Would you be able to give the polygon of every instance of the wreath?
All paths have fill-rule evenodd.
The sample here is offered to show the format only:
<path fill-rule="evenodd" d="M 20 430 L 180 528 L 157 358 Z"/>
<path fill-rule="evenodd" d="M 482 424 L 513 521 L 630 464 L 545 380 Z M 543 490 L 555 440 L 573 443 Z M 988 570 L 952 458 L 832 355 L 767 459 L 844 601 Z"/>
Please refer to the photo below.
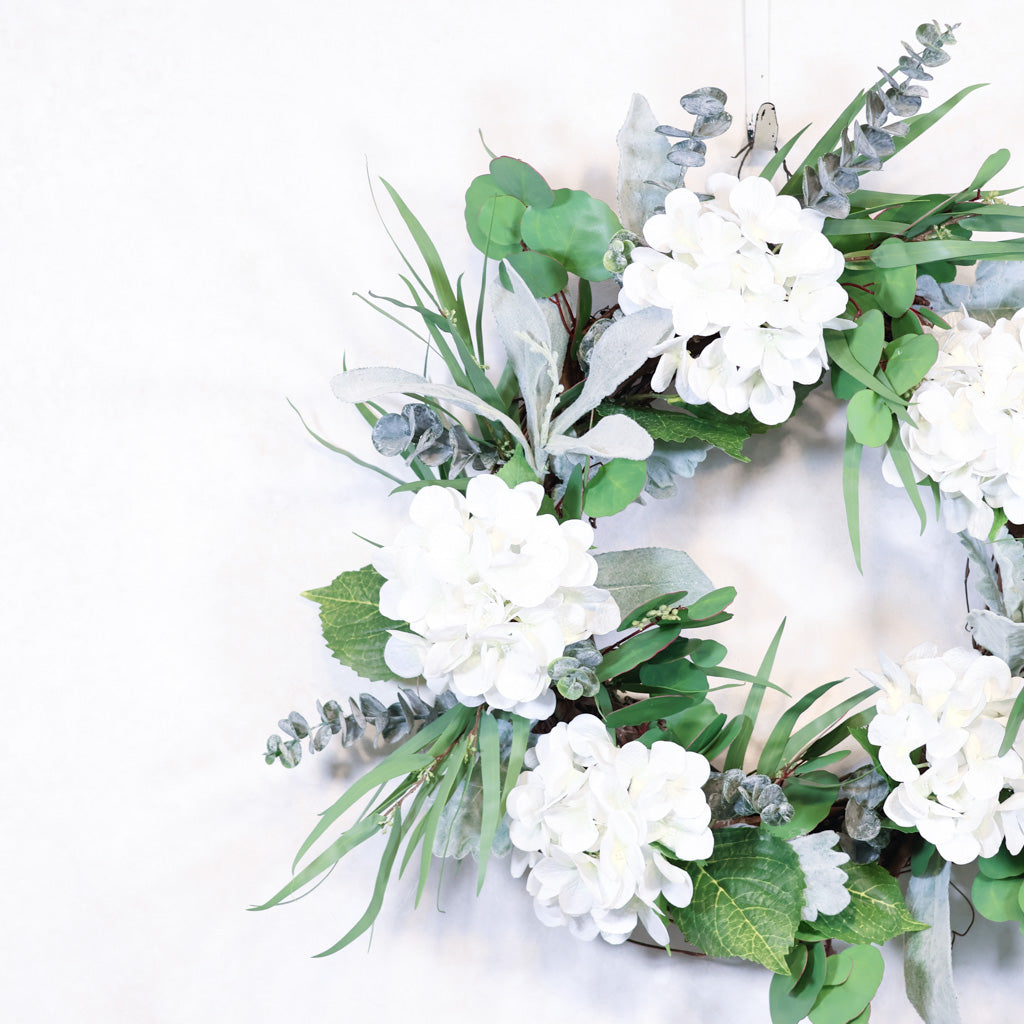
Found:
<path fill-rule="evenodd" d="M 860 188 L 863 173 L 879 170 L 973 91 L 922 113 L 930 70 L 948 62 L 954 27 L 928 23 L 893 70 L 856 98 L 790 173 L 798 133 L 779 148 L 773 108 L 765 103 L 749 128 L 751 149 L 773 151 L 760 172 L 709 175 L 696 190 L 685 180 L 731 123 L 723 91 L 707 86 L 681 97 L 686 127 L 660 124 L 643 97 L 634 96 L 619 136 L 618 212 L 580 189 L 554 187 L 526 161 L 496 154 L 466 191 L 465 228 L 485 260 L 477 301 L 448 273 L 427 232 L 390 183 L 382 183 L 415 244 L 402 297 L 377 299 L 375 308 L 416 335 L 434 374 L 391 367 L 347 369 L 332 380 L 333 394 L 362 412 L 384 464 L 370 464 L 313 434 L 322 443 L 392 481 L 409 518 L 395 537 L 377 540 L 373 562 L 305 595 L 319 604 L 325 640 L 336 658 L 367 680 L 398 682 L 390 707 L 370 694 L 317 704 L 317 721 L 292 711 L 267 742 L 265 761 L 292 767 L 337 739 L 348 748 L 370 733 L 389 750 L 325 812 L 300 848 L 293 877 L 260 910 L 301 893 L 372 836 L 387 837 L 367 911 L 325 953 L 336 953 L 372 926 L 392 878 L 410 868 L 421 897 L 436 857 L 478 858 L 478 892 L 493 861 L 508 857 L 544 924 L 620 944 L 642 929 L 654 945 L 756 961 L 772 971 L 769 1002 L 773 1024 L 866 1022 L 884 967 L 879 945 L 904 935 L 908 998 L 928 1024 L 958 1020 L 950 962 L 949 865 L 978 864 L 971 900 L 982 917 L 1024 924 L 1024 391 L 1024 237 L 989 240 L 1024 229 L 1024 211 L 985 186 L 1010 158 L 1004 149 L 985 160 L 974 179 L 949 194 L 896 194 Z M 744 462 L 743 442 L 796 416 L 807 394 L 826 383 L 846 407 L 842 481 L 852 553 L 859 567 L 858 480 L 863 447 L 884 449 L 884 478 L 903 488 L 925 525 L 929 507 L 962 539 L 982 607 L 968 613 L 970 644 L 943 652 L 926 644 L 881 668 L 856 695 L 838 701 L 828 681 L 763 720 L 781 626 L 754 674 L 726 666 L 728 650 L 701 630 L 729 620 L 734 588 L 716 586 L 682 550 L 595 551 L 595 527 L 639 501 L 671 498 L 714 447 Z M 489 308 L 506 363 L 489 374 L 483 353 Z M 747 690 L 741 714 L 720 713 L 714 694 L 737 685 Z M 768 731 L 759 755 L 750 753 L 755 726 Z"/>

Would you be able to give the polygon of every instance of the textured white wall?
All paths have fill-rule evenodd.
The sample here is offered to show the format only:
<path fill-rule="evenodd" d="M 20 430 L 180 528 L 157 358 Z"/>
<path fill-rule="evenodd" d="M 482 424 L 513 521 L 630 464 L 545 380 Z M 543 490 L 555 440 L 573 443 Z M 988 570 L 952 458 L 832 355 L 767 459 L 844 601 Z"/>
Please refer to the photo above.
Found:
<path fill-rule="evenodd" d="M 479 265 L 462 229 L 462 192 L 487 163 L 479 141 L 533 163 L 554 185 L 581 187 L 614 202 L 615 136 L 632 91 L 644 92 L 665 122 L 676 120 L 678 95 L 708 83 L 727 89 L 738 121 L 715 162 L 740 147 L 743 73 L 740 0 L 716 3 L 395 2 L 10 0 L 0 12 L 0 298 L 7 356 L 0 380 L 0 426 L 4 456 L 2 638 L 5 693 L 1 912 L 9 938 L 0 965 L 6 1019 L 13 1021 L 277 1021 L 294 1014 L 441 1021 L 486 1011 L 491 1021 L 766 1021 L 767 974 L 753 968 L 580 943 L 535 923 L 526 893 L 497 867 L 478 901 L 468 872 L 449 872 L 439 903 L 412 914 L 408 885 L 391 895 L 368 955 L 363 943 L 328 961 L 310 961 L 360 914 L 373 881 L 373 857 L 356 855 L 310 901 L 258 916 L 242 913 L 285 880 L 292 852 L 339 784 L 315 761 L 291 773 L 265 767 L 258 753 L 278 716 L 358 687 L 321 647 L 314 608 L 296 595 L 366 561 L 367 549 L 350 531 L 386 539 L 402 505 L 383 506 L 384 486 L 312 443 L 285 402 L 288 395 L 327 438 L 368 453 L 362 421 L 331 398 L 327 380 L 342 364 L 418 363 L 407 337 L 351 296 L 353 291 L 396 292 L 401 266 L 372 212 L 366 170 L 396 185 L 472 292 Z M 839 426 L 829 402 L 815 399 L 791 426 L 750 446 L 753 466 L 711 459 L 675 505 L 634 510 L 598 533 L 604 548 L 657 543 L 687 548 L 716 581 L 739 587 L 729 663 L 753 669 L 783 614 L 789 616 L 777 677 L 797 692 L 930 638 L 944 645 L 959 639 L 961 560 L 955 543 L 934 529 L 921 540 L 906 501 L 865 468 L 865 577 L 852 569 L 839 494 Z M 1024 23 L 1018 3 L 775 1 L 770 90 L 786 137 L 811 119 L 822 130 L 924 19 L 965 20 L 951 64 L 937 71 L 932 103 L 975 81 L 992 82 L 885 172 L 887 189 L 957 189 L 999 145 L 1021 150 L 1024 94 L 1017 49 Z M 978 1021 L 996 1018 L 1023 951 L 1012 925 L 981 928 L 957 945 L 958 982 Z M 894 969 L 878 1000 L 878 1020 L 913 1021 Z M 1021 155 L 998 182 L 1024 178 Z"/>

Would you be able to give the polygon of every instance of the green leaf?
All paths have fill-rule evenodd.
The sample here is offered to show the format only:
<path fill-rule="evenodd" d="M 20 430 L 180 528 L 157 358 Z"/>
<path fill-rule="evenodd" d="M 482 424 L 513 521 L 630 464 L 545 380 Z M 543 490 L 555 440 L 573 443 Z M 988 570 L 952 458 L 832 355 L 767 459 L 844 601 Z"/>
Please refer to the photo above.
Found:
<path fill-rule="evenodd" d="M 693 900 L 688 907 L 673 911 L 676 922 L 688 938 L 710 956 L 722 957 L 737 956 L 760 963 L 778 973 L 789 974 L 786 957 L 792 946 L 800 918 L 803 888 L 803 878 L 797 854 L 789 844 L 758 829 L 734 828 L 716 832 L 714 853 L 706 862 L 688 864 L 687 868 L 694 882 Z"/>
<path fill-rule="evenodd" d="M 454 790 L 467 774 L 466 754 L 470 737 L 469 733 L 464 733 L 434 769 L 436 776 L 434 801 L 424 820 L 423 837 L 419 879 L 415 900 L 417 906 L 422 895 L 428 876 L 437 832 L 441 816 Z M 481 859 L 486 855 L 481 851 Z"/>
<path fill-rule="evenodd" d="M 520 250 L 507 254 L 506 259 L 523 279 L 537 299 L 547 298 L 563 290 L 568 285 L 568 273 L 560 263 L 548 256 L 531 250 Z M 499 278 L 504 286 L 511 289 L 511 284 L 503 262 L 499 267 Z"/>
<path fill-rule="evenodd" d="M 927 524 L 927 514 L 921 497 L 918 483 L 914 475 L 914 470 L 908 453 L 903 443 L 898 430 L 894 430 L 889 441 L 888 450 L 901 481 L 918 515 L 922 534 Z"/>
<path fill-rule="evenodd" d="M 482 175 L 475 178 L 466 192 L 465 221 L 468 233 L 473 244 L 488 258 L 499 259 L 521 250 L 520 239 L 500 244 L 489 235 L 490 223 L 481 226 L 481 213 L 486 203 L 497 197 L 506 194 L 490 175 Z"/>
<path fill-rule="evenodd" d="M 783 619 L 771 641 L 757 673 L 758 679 L 751 687 L 742 712 L 746 720 L 730 746 L 725 765 L 726 769 L 742 767 L 747 748 L 759 711 L 785 626 L 787 620 Z"/>
<path fill-rule="evenodd" d="M 425 479 L 412 481 L 401 484 L 390 491 L 389 495 L 405 492 L 417 492 L 429 486 L 439 486 L 453 488 L 460 491 L 465 491 L 468 486 L 469 480 L 468 476 L 445 479 Z"/>
<path fill-rule="evenodd" d="M 984 259 L 995 260 L 1019 260 L 1024 257 L 1024 239 L 1019 238 L 1002 241 L 974 240 L 930 240 L 907 242 L 895 239 L 884 250 L 880 248 L 872 251 L 871 261 L 878 267 L 889 268 L 955 260 L 974 262 Z"/>
<path fill-rule="evenodd" d="M 852 945 L 828 960 L 826 980 L 814 1007 L 808 1015 L 812 1024 L 851 1024 L 861 1016 L 879 988 L 884 971 L 884 962 L 880 951 L 872 945 Z M 841 979 L 836 983 L 832 983 L 833 979 Z"/>
<path fill-rule="evenodd" d="M 772 1024 L 797 1024 L 804 1019 L 813 1006 L 824 983 L 826 974 L 826 957 L 822 943 L 815 942 L 811 944 L 798 943 L 787 957 L 787 965 L 790 969 L 791 977 L 781 974 L 772 975 L 769 991 L 769 1006 Z"/>
<path fill-rule="evenodd" d="M 496 719 L 490 714 L 485 712 L 480 717 L 478 731 L 483 806 L 481 818 L 477 889 L 478 896 L 484 883 L 492 845 L 500 820 L 500 804 L 501 790 L 499 733 Z"/>
<path fill-rule="evenodd" d="M 615 515 L 629 506 L 641 493 L 647 478 L 646 463 L 642 461 L 614 459 L 601 466 L 587 485 L 583 502 L 583 510 L 588 516 L 596 518 Z"/>
<path fill-rule="evenodd" d="M 813 926 L 821 935 L 852 944 L 883 944 L 898 935 L 923 929 L 927 926 L 914 920 L 908 911 L 898 884 L 888 871 L 876 864 L 864 864 L 848 863 L 842 867 L 848 877 L 847 888 L 851 895 L 851 902 L 843 911 L 834 915 L 819 914 Z"/>
<path fill-rule="evenodd" d="M 864 370 L 872 375 L 878 365 L 883 352 L 885 329 L 884 320 L 880 311 L 872 308 L 862 315 L 855 329 L 847 336 L 850 352 Z"/>
<path fill-rule="evenodd" d="M 898 153 L 920 136 L 960 103 L 965 97 L 975 90 L 983 87 L 986 83 L 977 83 L 963 89 L 939 106 L 926 113 L 915 115 L 907 119 L 904 123 L 908 125 L 908 133 L 902 137 L 894 137 L 895 151 Z M 892 155 L 883 159 L 890 159 Z"/>
<path fill-rule="evenodd" d="M 818 716 L 795 732 L 788 742 L 783 755 L 784 761 L 791 761 L 804 752 L 805 748 L 820 735 L 837 723 L 850 711 L 865 700 L 877 694 L 877 687 L 869 686 L 850 697 Z M 826 752 L 819 749 L 815 754 Z"/>
<path fill-rule="evenodd" d="M 1003 846 L 991 857 L 982 857 L 978 859 L 979 872 L 992 879 L 1019 878 L 1024 875 L 1024 851 L 1014 855 Z"/>
<path fill-rule="evenodd" d="M 786 158 L 799 139 L 810 126 L 808 123 L 776 151 L 772 158 L 766 163 L 759 176 L 764 178 L 770 181 L 780 167 L 782 167 Z"/>
<path fill-rule="evenodd" d="M 681 624 L 654 626 L 628 639 L 606 655 L 596 670 L 597 678 L 603 682 L 629 671 L 639 665 L 643 664 L 673 641 L 681 631 Z"/>
<path fill-rule="evenodd" d="M 621 227 L 617 217 L 606 204 L 593 198 L 583 191 L 560 189 L 554 192 L 554 204 L 544 209 L 530 207 L 523 216 L 522 223 L 523 240 L 529 248 L 552 257 L 565 266 L 567 270 L 590 281 L 607 280 L 611 276 L 602 264 L 611 238 Z"/>
<path fill-rule="evenodd" d="M 506 767 L 506 773 L 502 788 L 499 809 L 499 818 L 505 814 L 505 808 L 508 796 L 517 781 L 522 769 L 525 754 L 530 736 L 531 722 L 522 716 L 516 715 L 511 715 L 513 731 L 509 755 Z"/>
<path fill-rule="evenodd" d="M 933 334 L 915 333 L 898 337 L 886 346 L 886 375 L 895 391 L 902 395 L 917 386 L 936 361 L 938 354 L 938 342 Z"/>
<path fill-rule="evenodd" d="M 614 712 L 606 716 L 606 724 L 612 728 L 650 723 L 684 712 L 695 706 L 702 699 L 700 694 L 689 695 L 684 694 L 677 696 L 659 696 L 645 699 Z"/>
<path fill-rule="evenodd" d="M 371 567 L 367 566 L 359 570 L 342 573 L 329 586 L 305 592 L 301 595 L 318 603 L 324 637 L 335 658 L 366 680 L 383 681 L 399 678 L 385 664 L 383 654 L 390 630 L 402 627 L 403 623 L 383 616 L 379 610 L 379 594 L 384 578 Z"/>
<path fill-rule="evenodd" d="M 400 809 L 396 807 L 387 844 L 381 858 L 379 868 L 370 902 L 366 910 L 358 922 L 336 943 L 315 956 L 320 957 L 329 956 L 345 947 L 371 927 L 379 914 L 386 889 L 403 834 Z"/>
<path fill-rule="evenodd" d="M 518 446 L 514 456 L 497 471 L 496 475 L 512 488 L 521 483 L 538 483 L 539 481 L 536 474 L 530 466 L 522 449 Z"/>
<path fill-rule="evenodd" d="M 685 591 L 692 601 L 698 600 L 713 589 L 712 583 L 687 554 L 681 551 L 652 547 L 600 553 L 595 556 L 599 569 L 596 585 L 609 591 L 620 609 L 629 612 L 665 595 Z M 627 614 L 624 620 L 624 629 L 632 619 Z"/>
<path fill-rule="evenodd" d="M 583 468 L 581 464 L 576 464 L 566 483 L 565 491 L 560 505 L 561 511 L 560 520 L 564 522 L 573 519 L 580 519 L 582 515 L 583 482 L 582 478 Z"/>
<path fill-rule="evenodd" d="M 518 248 L 521 238 L 520 224 L 526 208 L 517 198 L 505 195 L 495 195 L 485 200 L 478 214 L 478 227 L 485 237 L 489 239 L 488 252 L 491 244 L 500 249 Z"/>
<path fill-rule="evenodd" d="M 887 403 L 873 391 L 864 388 L 852 396 L 847 407 L 847 418 L 850 431 L 858 444 L 868 447 L 880 447 L 886 444 L 892 431 L 893 415 Z"/>
<path fill-rule="evenodd" d="M 896 405 L 905 407 L 907 403 L 887 385 L 864 368 L 855 356 L 842 333 L 829 330 L 826 332 L 826 349 L 830 360 L 854 378 L 863 386 L 869 388 Z M 866 319 L 879 311 L 873 309 L 863 315 Z"/>
<path fill-rule="evenodd" d="M 530 165 L 520 160 L 510 157 L 499 157 L 492 160 L 489 167 L 491 177 L 497 186 L 510 196 L 516 197 L 523 205 L 544 208 L 550 207 L 554 202 L 554 194 L 544 178 Z"/>
<path fill-rule="evenodd" d="M 776 774 L 782 766 L 782 757 L 797 722 L 801 715 L 807 710 L 821 697 L 844 680 L 835 680 L 820 685 L 796 701 L 793 705 L 780 715 L 765 744 L 757 768 L 758 772 L 772 776 Z"/>
<path fill-rule="evenodd" d="M 916 292 L 917 275 L 915 266 L 900 266 L 880 273 L 876 283 L 876 298 L 882 310 L 891 317 L 898 317 L 908 310 L 914 299 Z M 894 243 L 895 239 L 887 239 L 877 248 L 881 249 Z"/>
<path fill-rule="evenodd" d="M 984 917 L 995 922 L 1015 921 L 1024 924 L 1024 915 L 1019 900 L 1023 881 L 1019 878 L 992 878 L 987 875 L 979 873 L 972 884 L 971 898 L 976 910 Z"/>
<path fill-rule="evenodd" d="M 793 818 L 781 825 L 761 826 L 776 837 L 787 840 L 810 833 L 830 812 L 839 793 L 839 780 L 829 772 L 817 770 L 791 776 L 783 785 L 783 789 L 795 812 Z"/>
<path fill-rule="evenodd" d="M 656 440 L 680 443 L 692 439 L 704 441 L 722 450 L 735 459 L 745 462 L 751 461 L 741 453 L 743 444 L 752 434 L 741 422 L 724 418 L 721 422 L 713 422 L 682 411 L 678 412 L 621 406 L 605 403 L 596 410 L 602 416 L 621 413 L 636 421 Z"/>

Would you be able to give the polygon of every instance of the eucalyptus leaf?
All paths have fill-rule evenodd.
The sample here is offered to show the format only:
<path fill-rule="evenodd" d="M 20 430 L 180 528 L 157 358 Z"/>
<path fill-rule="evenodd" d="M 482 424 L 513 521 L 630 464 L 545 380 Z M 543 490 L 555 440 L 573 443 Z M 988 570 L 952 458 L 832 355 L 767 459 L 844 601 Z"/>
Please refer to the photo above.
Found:
<path fill-rule="evenodd" d="M 544 178 L 532 167 L 523 161 L 510 157 L 499 157 L 492 160 L 489 166 L 490 176 L 504 192 L 520 201 L 523 205 L 539 208 L 547 208 L 554 203 L 554 194 Z"/>
<path fill-rule="evenodd" d="M 524 242 L 529 248 L 550 256 L 565 266 L 568 271 L 591 281 L 607 280 L 611 275 L 604 267 L 603 260 L 611 238 L 621 227 L 618 219 L 608 206 L 581 190 L 558 189 L 554 192 L 554 204 L 544 209 L 529 207 L 522 218 L 522 234 Z"/>
<path fill-rule="evenodd" d="M 847 407 L 847 418 L 850 430 L 857 443 L 869 447 L 881 447 L 887 443 L 892 432 L 893 414 L 887 403 L 876 393 L 868 389 L 862 389 L 852 396 Z"/>
<path fill-rule="evenodd" d="M 601 467 L 587 485 L 584 495 L 583 510 L 586 515 L 596 518 L 615 515 L 630 505 L 642 492 L 647 476 L 645 462 L 622 459 L 614 459 Z"/>

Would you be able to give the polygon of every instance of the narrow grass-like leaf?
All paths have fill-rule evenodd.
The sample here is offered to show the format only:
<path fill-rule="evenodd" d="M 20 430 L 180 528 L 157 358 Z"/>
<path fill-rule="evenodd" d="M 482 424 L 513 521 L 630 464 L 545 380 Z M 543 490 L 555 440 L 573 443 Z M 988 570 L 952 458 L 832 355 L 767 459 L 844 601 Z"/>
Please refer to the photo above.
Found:
<path fill-rule="evenodd" d="M 877 693 L 877 688 L 871 685 L 827 711 L 793 733 L 783 752 L 783 760 L 787 762 L 792 760 L 802 753 L 805 747 L 813 741 L 821 734 L 832 727 L 850 711 L 869 697 Z"/>
<path fill-rule="evenodd" d="M 380 911 L 387 886 L 402 837 L 402 827 L 400 810 L 396 807 L 389 837 L 382 856 L 370 903 L 360 920 L 337 943 L 315 956 L 320 957 L 329 956 L 343 948 L 372 926 Z"/>
<path fill-rule="evenodd" d="M 857 442 L 847 425 L 844 445 L 842 485 L 848 532 L 856 566 L 862 573 L 859 512 L 859 478 L 863 446 Z"/>
<path fill-rule="evenodd" d="M 432 793 L 433 785 L 427 780 L 423 781 L 406 815 L 407 829 L 407 841 L 399 871 L 399 877 L 403 876 L 405 871 L 417 848 L 422 839 L 426 823 L 426 815 L 421 813 Z M 416 822 L 412 828 L 408 828 L 409 822 Z"/>
<path fill-rule="evenodd" d="M 477 893 L 481 891 L 484 883 L 492 845 L 500 820 L 501 787 L 499 738 L 497 722 L 491 714 L 484 712 L 479 719 L 478 736 L 482 789 L 482 810 L 480 832 L 480 846 L 478 864 Z"/>
<path fill-rule="evenodd" d="M 405 492 L 417 492 L 429 486 L 442 486 L 454 488 L 461 491 L 465 491 L 469 482 L 469 477 L 455 477 L 457 478 L 442 479 L 432 478 L 406 482 L 401 484 L 390 491 L 389 495 Z"/>
<path fill-rule="evenodd" d="M 965 97 L 975 90 L 982 87 L 988 83 L 977 83 L 963 89 L 945 102 L 931 111 L 909 117 L 904 123 L 909 126 L 907 134 L 902 137 L 894 137 L 895 152 L 899 153 L 959 104 Z M 891 154 L 887 157 L 883 157 L 883 161 L 890 159 L 895 154 Z"/>
<path fill-rule="evenodd" d="M 758 772 L 774 777 L 781 767 L 785 749 L 799 718 L 825 694 L 844 680 L 840 679 L 822 684 L 799 699 L 789 708 L 780 715 L 765 744 L 757 768 Z"/>
<path fill-rule="evenodd" d="M 757 673 L 757 681 L 752 684 L 743 709 L 743 715 L 747 721 L 740 729 L 730 746 L 725 764 L 726 769 L 741 768 L 753 729 L 753 724 L 757 719 L 767 683 L 772 670 L 786 622 L 784 617 L 771 641 Z"/>
<path fill-rule="evenodd" d="M 850 124 L 864 100 L 865 94 L 862 90 L 836 119 L 795 170 L 792 176 L 779 192 L 784 195 L 800 196 L 802 191 L 803 167 L 808 166 L 816 168 L 819 159 L 834 150 L 839 146 L 843 130 Z"/>
<path fill-rule="evenodd" d="M 801 756 L 811 760 L 831 750 L 837 743 L 844 742 L 851 737 L 863 746 L 864 744 L 856 730 L 866 728 L 876 713 L 874 708 L 868 708 L 844 720 L 810 744 Z"/>
<path fill-rule="evenodd" d="M 1008 753 L 1016 739 L 1024 718 L 1024 690 L 1016 698 L 1006 722 L 1005 729 L 1005 735 L 999 750 L 999 757 Z"/>
<path fill-rule="evenodd" d="M 465 759 L 469 738 L 468 733 L 460 739 L 436 769 L 440 776 L 435 790 L 434 801 L 425 817 L 419 879 L 415 900 L 418 905 L 426 885 L 433 853 L 435 839 L 441 815 L 454 789 L 467 773 Z"/>
<path fill-rule="evenodd" d="M 506 768 L 506 772 L 500 798 L 499 815 L 504 815 L 507 798 L 512 789 L 515 785 L 522 770 L 525 753 L 528 745 L 531 723 L 525 718 L 515 714 L 512 718 L 512 737 L 509 756 Z"/>
<path fill-rule="evenodd" d="M 263 910 L 275 906 L 302 888 L 321 874 L 329 869 L 350 851 L 381 830 L 384 820 L 379 816 L 374 818 L 367 818 L 347 830 L 305 868 L 297 874 L 269 900 L 263 904 L 250 909 Z"/>
<path fill-rule="evenodd" d="M 801 129 L 782 146 L 776 152 L 773 156 L 765 165 L 761 171 L 759 176 L 770 181 L 771 179 L 783 164 L 786 158 L 796 143 L 804 133 L 810 126 L 810 123 Z"/>
<path fill-rule="evenodd" d="M 677 696 L 658 696 L 643 700 L 620 709 L 607 716 L 606 725 L 615 728 L 652 722 L 688 710 L 696 705 L 703 698 L 701 694 L 685 694 Z"/>
<path fill-rule="evenodd" d="M 894 426 L 893 432 L 888 445 L 888 450 L 901 481 L 918 515 L 922 534 L 927 524 L 927 514 L 922 500 L 909 455 L 902 441 L 898 428 Z"/>
<path fill-rule="evenodd" d="M 710 761 L 716 757 L 733 743 L 737 735 L 748 727 L 753 725 L 745 715 L 739 715 L 732 719 L 710 743 L 701 752 Z"/>

